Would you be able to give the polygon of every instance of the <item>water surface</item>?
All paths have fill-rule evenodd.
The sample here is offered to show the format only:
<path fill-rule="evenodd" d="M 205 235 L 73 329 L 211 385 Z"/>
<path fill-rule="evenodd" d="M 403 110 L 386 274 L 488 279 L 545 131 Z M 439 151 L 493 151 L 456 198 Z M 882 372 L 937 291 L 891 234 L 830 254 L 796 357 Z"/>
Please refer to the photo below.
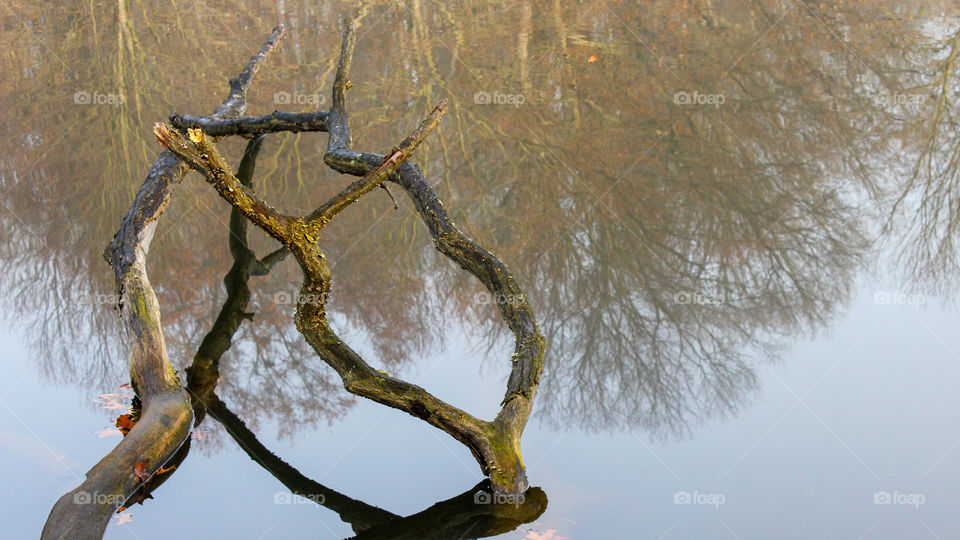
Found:
<path fill-rule="evenodd" d="M 282 46 L 263 66 L 248 97 L 250 114 L 326 109 L 340 41 L 340 16 L 359 21 L 349 100 L 355 149 L 384 152 L 445 96 L 452 110 L 416 157 L 460 226 L 509 265 L 530 299 L 549 344 L 540 395 L 523 443 L 529 477 L 550 501 L 544 514 L 502 535 L 507 538 L 887 538 L 956 536 L 957 400 L 956 222 L 959 194 L 955 101 L 960 20 L 944 3 L 912 8 L 885 2 L 791 3 L 437 2 L 121 3 L 72 6 L 13 3 L 2 8 L 4 78 L 0 82 L 0 290 L 5 318 L 0 418 L 5 537 L 36 537 L 54 501 L 117 443 L 119 436 L 98 437 L 116 415 L 97 396 L 122 391 L 127 366 L 112 304 L 112 275 L 101 256 L 158 150 L 149 129 L 172 113 L 207 114 L 221 99 L 231 78 L 279 20 L 289 27 Z M 288 260 L 251 283 L 253 320 L 242 327 L 222 363 L 218 394 L 269 450 L 327 488 L 402 517 L 471 490 L 482 478 L 467 449 L 413 417 L 349 396 L 293 329 L 290 296 L 298 289 L 299 269 Z M 479 416 L 492 418 L 503 391 L 510 345 L 498 314 L 478 282 L 437 254 L 411 205 L 377 192 L 345 211 L 319 241 L 334 266 L 332 322 L 368 360 Z M 342 538 L 356 534 L 336 512 L 308 501 L 284 499 L 285 489 L 216 422 L 206 418 L 177 472 L 125 523 L 108 525 L 107 537 Z M 227 244 L 229 208 L 193 173 L 179 186 L 157 232 L 149 258 L 172 362 L 184 370 L 227 296 L 221 279 L 232 263 Z M 263 145 L 256 182 L 259 191 L 287 213 L 305 213 L 349 182 L 322 164 L 326 134 L 273 135 Z M 257 231 L 250 244 L 261 255 L 276 246 Z M 244 143 L 225 139 L 220 147 L 236 162 Z"/>

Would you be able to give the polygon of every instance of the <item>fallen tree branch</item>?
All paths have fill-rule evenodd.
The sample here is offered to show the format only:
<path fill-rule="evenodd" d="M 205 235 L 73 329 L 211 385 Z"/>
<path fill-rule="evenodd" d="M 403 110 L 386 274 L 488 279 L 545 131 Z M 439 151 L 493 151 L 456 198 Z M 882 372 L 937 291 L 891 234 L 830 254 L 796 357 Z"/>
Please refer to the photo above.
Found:
<path fill-rule="evenodd" d="M 327 131 L 327 118 L 329 113 L 325 111 L 313 113 L 293 113 L 276 111 L 270 114 L 262 116 L 219 119 L 208 117 L 174 114 L 169 117 L 170 124 L 177 129 L 200 128 L 209 136 L 216 137 L 235 135 L 250 137 L 277 132 L 322 132 Z"/>
<path fill-rule="evenodd" d="M 115 274 L 119 313 L 130 350 L 129 364 L 132 386 L 144 405 L 139 421 L 116 447 L 90 470 L 81 485 L 60 497 L 51 510 L 42 532 L 43 539 L 86 539 L 101 538 L 112 513 L 142 487 L 187 442 L 192 415 L 190 403 L 168 358 L 161 326 L 159 306 L 146 272 L 146 257 L 159 218 L 168 205 L 173 190 L 189 169 L 169 151 L 162 151 L 153 164 L 119 230 L 104 253 Z M 275 47 L 284 29 L 279 25 L 237 77 L 230 80 L 230 92 L 211 117 L 220 119 L 242 115 L 246 107 L 246 92 L 261 63 Z M 137 471 L 137 463 L 146 463 L 146 471 Z"/>
<path fill-rule="evenodd" d="M 160 123 L 155 128 L 156 137 L 190 166 L 204 174 L 210 184 L 245 217 L 285 245 L 296 258 L 305 276 L 295 318 L 297 328 L 320 357 L 338 372 L 347 391 L 415 415 L 463 442 L 471 451 L 485 474 L 490 477 L 494 490 L 501 493 L 521 493 L 528 485 L 520 451 L 520 438 L 530 414 L 543 366 L 544 343 L 528 301 L 504 264 L 468 238 L 451 221 L 437 195 L 416 166 L 403 162 L 441 117 L 444 109 L 442 103 L 412 135 L 387 155 L 361 154 L 350 151 L 350 133 L 345 104 L 345 92 L 350 86 L 347 75 L 353 57 L 353 26 L 347 25 L 333 90 L 333 103 L 326 122 L 330 135 L 325 162 L 338 171 L 365 177 L 306 217 L 284 216 L 259 199 L 255 192 L 240 185 L 214 147 L 212 139 L 200 129 L 188 129 L 189 140 Z M 331 330 L 326 317 L 326 304 L 332 279 L 329 265 L 316 243 L 316 234 L 338 211 L 389 178 L 404 188 L 433 236 L 437 249 L 474 275 L 490 290 L 516 339 L 507 391 L 498 416 L 491 422 L 481 420 L 437 398 L 420 387 L 382 373 L 369 365 Z"/>

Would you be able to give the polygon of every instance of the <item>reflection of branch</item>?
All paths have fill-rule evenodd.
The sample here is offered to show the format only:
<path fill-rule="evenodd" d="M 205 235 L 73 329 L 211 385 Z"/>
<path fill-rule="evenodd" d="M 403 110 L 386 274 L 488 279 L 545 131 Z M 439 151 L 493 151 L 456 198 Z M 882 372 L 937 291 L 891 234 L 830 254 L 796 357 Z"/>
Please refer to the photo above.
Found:
<path fill-rule="evenodd" d="M 285 248 L 275 251 L 266 257 L 271 259 L 268 265 L 258 259 L 248 245 L 247 236 L 247 220 L 234 208 L 231 212 L 229 224 L 229 246 L 234 262 L 224 279 L 227 296 L 210 331 L 204 336 L 191 365 L 186 370 L 188 382 L 187 390 L 191 398 L 198 426 L 207 412 L 208 402 L 215 399 L 213 393 L 219 378 L 219 364 L 221 356 L 231 347 L 233 337 L 243 321 L 251 317 L 246 311 L 251 295 L 248 283 L 250 276 L 258 272 L 263 275 L 269 271 L 269 267 L 281 260 L 289 253 Z M 237 182 L 250 189 L 255 168 L 255 162 L 264 138 L 258 137 L 248 143 L 238 169 Z"/>
<path fill-rule="evenodd" d="M 208 413 L 222 425 L 249 457 L 271 474 L 293 493 L 310 499 L 338 513 L 343 521 L 350 523 L 355 531 L 365 530 L 375 525 L 399 518 L 392 513 L 349 497 L 322 485 L 307 477 L 265 447 L 238 417 L 214 394 L 208 405 Z"/>
<path fill-rule="evenodd" d="M 101 503 L 102 500 L 124 501 L 140 487 L 142 474 L 135 473 L 136 463 L 147 463 L 147 483 L 157 470 L 174 455 L 187 439 L 192 415 L 187 397 L 168 358 L 161 326 L 159 306 L 146 272 L 146 259 L 157 221 L 167 206 L 173 190 L 187 170 L 170 152 L 161 152 L 151 168 L 137 196 L 105 254 L 113 269 L 119 298 L 120 315 L 130 347 L 129 362 L 132 385 L 143 404 L 141 418 L 120 443 L 88 472 L 82 484 L 59 499 L 52 509 L 43 530 L 42 538 L 101 538 L 110 516 L 119 504 Z M 266 56 L 275 46 L 283 30 L 282 26 L 276 28 L 268 40 L 237 77 L 230 81 L 230 93 L 213 115 L 218 118 L 237 116 L 245 111 L 245 95 L 253 76 Z M 92 504 L 81 493 L 96 494 Z"/>
<path fill-rule="evenodd" d="M 421 512 L 374 527 L 357 535 L 354 540 L 444 540 L 452 538 L 479 538 L 495 536 L 515 530 L 522 524 L 533 522 L 546 510 L 548 500 L 545 493 L 538 487 L 529 488 L 515 503 L 499 504 L 479 504 L 477 497 L 489 497 L 491 487 L 489 481 L 485 480 L 469 490 L 448 500 L 439 502 Z"/>
<path fill-rule="evenodd" d="M 438 503 L 419 513 L 403 517 L 344 495 L 309 478 L 266 448 L 236 415 L 218 398 L 214 395 L 208 409 L 210 416 L 220 422 L 248 456 L 272 475 L 293 493 L 309 499 L 337 513 L 344 522 L 349 523 L 359 539 L 371 540 L 376 539 L 422 539 L 473 538 L 493 536 L 514 530 L 522 524 L 531 522 L 543 513 L 547 505 L 546 494 L 539 488 L 530 488 L 516 504 L 476 504 L 477 492 L 490 492 L 489 482 L 485 481 L 455 497 Z"/>
<path fill-rule="evenodd" d="M 276 264 L 284 260 L 289 255 L 289 251 L 285 246 L 279 248 L 263 257 L 263 258 L 257 261 L 251 271 L 252 275 L 257 276 L 262 276 L 268 274 L 272 267 Z"/>

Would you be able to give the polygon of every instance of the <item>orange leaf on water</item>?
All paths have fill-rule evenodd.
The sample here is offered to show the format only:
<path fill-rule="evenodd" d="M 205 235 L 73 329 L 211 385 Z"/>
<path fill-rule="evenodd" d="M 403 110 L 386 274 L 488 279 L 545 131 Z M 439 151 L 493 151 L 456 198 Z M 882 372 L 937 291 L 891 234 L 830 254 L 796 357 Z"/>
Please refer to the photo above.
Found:
<path fill-rule="evenodd" d="M 596 55 L 592 55 L 586 60 L 591 63 L 598 61 L 598 56 Z"/>

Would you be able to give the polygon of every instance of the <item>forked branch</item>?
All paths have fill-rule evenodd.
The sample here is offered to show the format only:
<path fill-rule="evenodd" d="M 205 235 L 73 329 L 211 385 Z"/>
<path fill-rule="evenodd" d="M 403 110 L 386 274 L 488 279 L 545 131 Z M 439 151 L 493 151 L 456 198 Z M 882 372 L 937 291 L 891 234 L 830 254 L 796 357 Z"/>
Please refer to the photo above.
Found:
<path fill-rule="evenodd" d="M 445 99 L 406 140 L 385 155 L 358 153 L 350 150 L 351 140 L 344 93 L 351 86 L 348 77 L 354 46 L 353 27 L 347 24 L 333 90 L 332 106 L 325 120 L 330 136 L 324 161 L 335 170 L 363 177 L 306 217 L 283 216 L 258 197 L 254 190 L 242 187 L 213 146 L 212 136 L 197 128 L 188 129 L 188 138 L 160 124 L 154 129 L 158 139 L 193 168 L 201 172 L 225 200 L 264 231 L 281 241 L 295 256 L 305 276 L 295 318 L 298 329 L 321 358 L 337 371 L 348 391 L 417 416 L 454 437 L 469 447 L 497 492 L 520 493 L 528 486 L 520 451 L 520 438 L 530 414 L 543 366 L 544 342 L 527 299 L 505 265 L 462 233 L 450 219 L 436 193 L 416 166 L 405 162 L 442 117 L 447 107 Z M 390 376 L 370 366 L 332 330 L 326 316 L 326 304 L 331 284 L 331 270 L 317 243 L 318 232 L 344 208 L 386 180 L 399 184 L 407 193 L 430 232 L 439 251 L 478 278 L 491 292 L 516 339 L 507 389 L 499 415 L 492 421 L 481 420 L 439 399 L 418 386 Z"/>

